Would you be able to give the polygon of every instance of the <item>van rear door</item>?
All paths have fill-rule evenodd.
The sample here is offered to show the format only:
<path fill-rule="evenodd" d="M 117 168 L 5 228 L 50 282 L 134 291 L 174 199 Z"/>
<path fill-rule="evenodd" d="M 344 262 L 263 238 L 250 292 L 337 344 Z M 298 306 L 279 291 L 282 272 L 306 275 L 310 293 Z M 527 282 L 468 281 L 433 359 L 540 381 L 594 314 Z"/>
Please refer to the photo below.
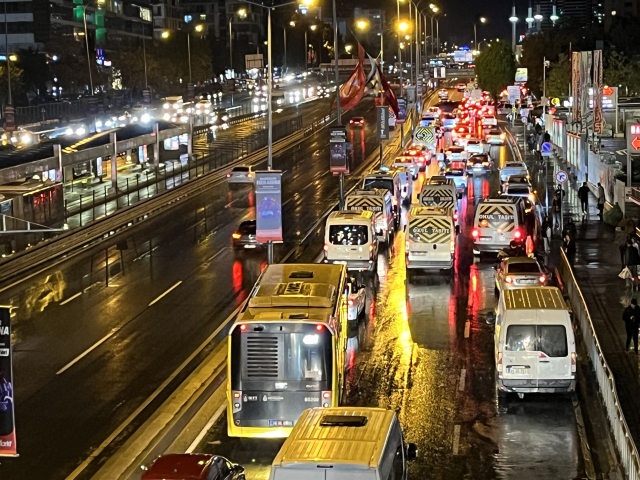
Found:
<path fill-rule="evenodd" d="M 410 249 L 408 253 L 410 260 L 421 261 L 448 262 L 451 258 L 451 250 L 450 243 L 452 239 L 453 229 L 452 223 L 450 219 L 441 217 L 416 217 L 411 219 L 408 229 L 408 233 L 410 241 Z"/>
<path fill-rule="evenodd" d="M 571 367 L 570 348 L 570 342 L 567 333 L 566 326 L 562 324 L 543 324 L 537 326 L 538 348 L 539 352 L 538 361 L 539 388 L 553 387 L 556 380 L 565 380 L 570 381 L 572 376 Z"/>
<path fill-rule="evenodd" d="M 532 318 L 530 324 L 506 324 L 506 328 L 502 362 L 503 366 L 503 379 L 511 381 L 516 380 L 524 380 L 528 382 L 522 385 L 523 388 L 537 388 L 537 384 L 539 376 L 538 371 L 538 353 L 536 350 L 536 326 Z"/>
<path fill-rule="evenodd" d="M 502 204 L 481 204 L 478 213 L 476 221 L 479 233 L 478 238 L 479 242 L 485 242 L 491 244 L 509 244 L 513 237 L 514 231 L 516 228 L 516 219 L 514 209 L 514 205 Z"/>

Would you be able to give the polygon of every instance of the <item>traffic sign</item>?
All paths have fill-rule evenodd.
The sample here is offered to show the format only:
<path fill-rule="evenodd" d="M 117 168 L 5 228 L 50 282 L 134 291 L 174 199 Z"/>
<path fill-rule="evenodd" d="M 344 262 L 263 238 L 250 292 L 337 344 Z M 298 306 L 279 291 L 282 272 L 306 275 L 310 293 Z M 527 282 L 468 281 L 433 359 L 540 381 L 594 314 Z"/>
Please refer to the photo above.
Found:
<path fill-rule="evenodd" d="M 636 124 L 629 123 L 627 126 L 627 151 L 633 154 L 640 153 L 640 124 Z"/>
<path fill-rule="evenodd" d="M 548 142 L 544 142 L 541 146 L 541 156 L 543 157 L 547 157 L 552 156 L 552 144 Z"/>
<path fill-rule="evenodd" d="M 527 117 L 521 117 L 521 120 L 523 124 L 526 124 L 528 120 L 527 121 Z"/>
<path fill-rule="evenodd" d="M 379 141 L 386 140 L 390 139 L 389 126 L 389 109 L 390 107 L 386 105 L 377 106 L 377 137 Z"/>
<path fill-rule="evenodd" d="M 562 184 L 568 181 L 568 175 L 566 171 L 562 170 L 561 170 L 557 172 L 555 177 L 557 182 Z"/>

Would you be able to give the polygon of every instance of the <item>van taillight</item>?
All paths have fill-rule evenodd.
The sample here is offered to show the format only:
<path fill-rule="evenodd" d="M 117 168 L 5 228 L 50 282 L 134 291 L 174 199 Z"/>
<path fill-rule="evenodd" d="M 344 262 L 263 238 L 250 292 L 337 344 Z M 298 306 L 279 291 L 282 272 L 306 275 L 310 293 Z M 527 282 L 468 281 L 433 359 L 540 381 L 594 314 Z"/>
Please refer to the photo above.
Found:
<path fill-rule="evenodd" d="M 517 230 L 514 230 L 514 238 L 516 239 L 520 239 L 522 237 L 522 233 L 519 229 L 515 229 Z"/>
<path fill-rule="evenodd" d="M 332 393 L 331 391 L 323 391 L 322 394 L 322 398 L 323 402 L 322 407 L 327 408 L 331 407 L 331 403 Z"/>
<path fill-rule="evenodd" d="M 473 229 L 472 233 L 472 237 L 474 238 L 478 238 L 479 234 L 479 233 L 478 229 Z"/>
<path fill-rule="evenodd" d="M 576 372 L 577 356 L 575 352 L 572 352 L 571 355 L 571 372 L 574 373 Z"/>
<path fill-rule="evenodd" d="M 497 365 L 498 375 L 501 376 L 503 375 L 503 354 L 504 353 L 500 352 L 498 354 L 498 360 Z"/>
<path fill-rule="evenodd" d="M 542 275 L 538 279 L 540 283 L 544 284 L 546 280 L 546 276 Z"/>
<path fill-rule="evenodd" d="M 453 215 L 453 219 L 456 220 L 458 220 L 459 216 L 457 212 L 456 211 Z"/>
<path fill-rule="evenodd" d="M 329 244 L 325 244 L 324 247 L 324 251 L 327 252 L 329 251 Z"/>

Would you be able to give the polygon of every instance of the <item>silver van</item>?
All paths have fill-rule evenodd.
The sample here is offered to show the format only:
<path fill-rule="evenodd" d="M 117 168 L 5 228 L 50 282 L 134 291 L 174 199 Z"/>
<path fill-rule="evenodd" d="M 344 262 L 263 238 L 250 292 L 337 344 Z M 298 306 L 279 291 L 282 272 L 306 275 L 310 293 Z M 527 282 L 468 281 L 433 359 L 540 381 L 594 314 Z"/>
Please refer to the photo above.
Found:
<path fill-rule="evenodd" d="M 527 232 L 524 208 L 519 198 L 500 197 L 491 199 L 482 199 L 478 204 L 475 211 L 472 235 L 474 255 L 479 255 L 483 252 L 498 252 L 509 245 L 512 240 L 520 241 L 526 238 Z"/>

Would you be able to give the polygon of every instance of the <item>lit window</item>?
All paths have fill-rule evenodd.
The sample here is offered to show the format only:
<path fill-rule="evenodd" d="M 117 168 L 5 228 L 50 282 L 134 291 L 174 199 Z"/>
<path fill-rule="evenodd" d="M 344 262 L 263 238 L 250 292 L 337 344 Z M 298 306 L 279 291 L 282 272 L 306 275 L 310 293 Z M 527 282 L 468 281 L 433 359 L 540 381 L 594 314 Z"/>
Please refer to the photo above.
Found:
<path fill-rule="evenodd" d="M 205 20 L 207 19 L 207 15 L 205 14 L 200 14 L 200 20 Z"/>
<path fill-rule="evenodd" d="M 141 7 L 140 6 L 139 11 L 140 18 L 146 21 L 152 21 L 152 17 L 151 10 L 147 8 Z"/>

